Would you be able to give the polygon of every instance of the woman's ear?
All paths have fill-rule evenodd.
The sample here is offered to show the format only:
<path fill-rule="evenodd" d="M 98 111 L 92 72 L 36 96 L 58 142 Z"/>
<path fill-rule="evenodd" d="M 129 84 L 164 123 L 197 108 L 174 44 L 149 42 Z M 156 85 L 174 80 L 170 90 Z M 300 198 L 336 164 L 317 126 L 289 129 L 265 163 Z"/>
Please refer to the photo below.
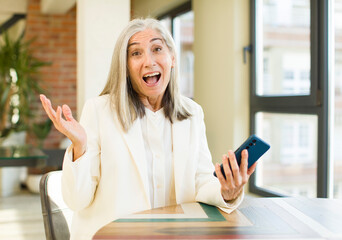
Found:
<path fill-rule="evenodd" d="M 174 68 L 175 66 L 175 57 L 173 54 L 171 58 L 172 61 L 171 68 Z"/>

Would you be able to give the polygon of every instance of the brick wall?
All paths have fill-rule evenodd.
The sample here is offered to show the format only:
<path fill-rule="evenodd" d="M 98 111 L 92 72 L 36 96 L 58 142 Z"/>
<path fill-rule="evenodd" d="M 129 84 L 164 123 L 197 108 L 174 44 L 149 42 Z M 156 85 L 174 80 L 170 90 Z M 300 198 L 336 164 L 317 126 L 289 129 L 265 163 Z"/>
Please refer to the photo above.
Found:
<path fill-rule="evenodd" d="M 40 12 L 40 0 L 28 0 L 27 20 L 25 34 L 25 39 L 29 39 L 36 38 L 32 45 L 33 52 L 36 57 L 42 60 L 51 62 L 50 66 L 42 67 L 40 77 L 43 86 L 47 93 L 47 97 L 51 99 L 54 109 L 57 105 L 68 104 L 76 117 L 76 41 L 76 6 L 64 15 L 45 15 Z M 65 137 L 53 127 L 50 133 L 44 144 L 44 148 L 58 148 L 60 141 Z M 32 106 L 32 110 L 38 117 L 38 121 L 45 121 L 47 117 L 37 97 L 37 103 Z M 32 145 L 36 142 L 34 136 L 29 136 L 28 140 Z"/>

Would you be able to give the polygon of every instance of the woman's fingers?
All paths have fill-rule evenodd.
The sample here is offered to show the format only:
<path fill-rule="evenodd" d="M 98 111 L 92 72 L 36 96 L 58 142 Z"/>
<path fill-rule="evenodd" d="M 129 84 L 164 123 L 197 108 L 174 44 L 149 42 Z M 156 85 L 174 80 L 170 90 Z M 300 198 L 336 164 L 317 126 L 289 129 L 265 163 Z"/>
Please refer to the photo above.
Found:
<path fill-rule="evenodd" d="M 250 176 L 254 171 L 256 167 L 256 162 L 248 169 L 248 150 L 243 150 L 241 154 L 241 162 L 239 167 L 234 152 L 228 150 L 228 157 L 224 154 L 222 161 L 224 170 L 226 175 L 226 179 L 225 180 L 221 172 L 220 165 L 216 163 L 215 170 L 216 174 L 221 184 L 221 194 L 225 200 L 230 200 L 236 198 L 242 191 L 244 186 L 247 182 Z"/>
<path fill-rule="evenodd" d="M 57 130 L 61 132 L 62 133 L 67 136 L 68 135 L 63 121 L 65 120 L 62 117 L 62 110 L 60 106 L 58 106 L 56 112 L 56 120 L 54 124 Z"/>
<path fill-rule="evenodd" d="M 240 176 L 240 172 L 239 168 L 235 155 L 233 151 L 229 150 L 228 153 L 230 166 L 232 171 L 233 177 L 235 182 L 239 182 Z"/>
<path fill-rule="evenodd" d="M 246 180 L 247 179 L 248 181 L 248 172 L 247 174 L 248 166 L 248 151 L 245 149 L 244 149 L 241 154 L 241 158 L 240 171 L 242 178 Z"/>
<path fill-rule="evenodd" d="M 57 130 L 64 134 L 65 134 L 63 121 L 62 114 L 62 110 L 60 106 L 58 106 L 56 112 L 52 107 L 51 102 L 45 95 L 41 94 L 40 97 L 43 107 L 46 112 L 48 116 L 52 121 Z"/>
<path fill-rule="evenodd" d="M 226 176 L 225 181 L 228 187 L 230 187 L 230 188 L 234 186 L 234 183 L 233 174 L 229 165 L 229 163 L 228 156 L 224 154 L 222 157 L 222 162 L 225 175 Z"/>
<path fill-rule="evenodd" d="M 48 113 L 48 109 L 47 105 L 45 101 L 45 96 L 41 94 L 40 97 L 41 102 L 44 109 L 46 113 Z"/>
<path fill-rule="evenodd" d="M 248 177 L 255 171 L 257 164 L 257 162 L 255 162 L 247 171 Z"/>
<path fill-rule="evenodd" d="M 248 152 L 245 148 L 241 153 L 241 159 L 240 170 L 243 171 L 247 171 L 248 165 Z"/>
<path fill-rule="evenodd" d="M 219 165 L 218 163 L 215 165 L 215 169 L 216 175 L 220 183 L 222 188 L 227 188 L 227 185 L 226 180 L 223 175 L 221 171 L 220 163 Z"/>
<path fill-rule="evenodd" d="M 72 112 L 69 106 L 65 104 L 62 106 L 63 113 L 67 121 L 71 121 L 74 120 L 73 115 L 72 117 Z"/>
<path fill-rule="evenodd" d="M 62 119 L 62 110 L 60 106 L 57 107 L 56 116 L 56 121 L 59 125 L 61 123 Z"/>
<path fill-rule="evenodd" d="M 40 97 L 40 99 L 42 103 L 44 109 L 47 114 L 52 121 L 55 122 L 56 114 L 56 113 L 53 109 L 51 105 L 51 101 L 45 97 L 46 96 L 41 94 Z"/>
<path fill-rule="evenodd" d="M 56 129 L 67 137 L 73 142 L 74 146 L 74 156 L 81 156 L 84 152 L 86 148 L 87 137 L 84 129 L 78 122 L 74 120 L 70 107 L 64 104 L 62 107 L 60 106 L 57 107 L 56 111 L 52 108 L 51 101 L 43 95 L 39 95 L 44 109 L 53 123 Z M 63 118 L 62 114 L 64 115 L 65 119 Z M 76 153 L 75 151 L 76 148 Z"/>

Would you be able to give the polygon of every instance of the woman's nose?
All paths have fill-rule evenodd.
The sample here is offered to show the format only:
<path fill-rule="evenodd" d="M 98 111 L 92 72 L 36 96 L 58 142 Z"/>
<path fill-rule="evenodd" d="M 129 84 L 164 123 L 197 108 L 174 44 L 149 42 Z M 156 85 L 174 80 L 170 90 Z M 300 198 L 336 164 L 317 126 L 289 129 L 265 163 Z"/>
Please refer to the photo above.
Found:
<path fill-rule="evenodd" d="M 155 59 L 152 53 L 147 53 L 146 55 L 145 53 L 144 66 L 146 67 L 150 67 L 155 65 Z"/>

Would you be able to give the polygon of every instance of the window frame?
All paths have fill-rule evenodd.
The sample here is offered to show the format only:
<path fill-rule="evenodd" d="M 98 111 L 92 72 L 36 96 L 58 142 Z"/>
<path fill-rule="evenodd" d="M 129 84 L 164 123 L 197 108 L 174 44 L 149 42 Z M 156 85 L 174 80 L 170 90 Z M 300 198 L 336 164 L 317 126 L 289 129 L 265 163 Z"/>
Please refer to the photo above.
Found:
<path fill-rule="evenodd" d="M 329 61 L 328 57 L 329 49 L 329 23 L 328 19 L 329 7 L 329 0 L 315 1 L 317 0 L 310 0 L 310 64 L 311 82 L 310 95 L 302 96 L 258 96 L 256 93 L 256 83 L 257 77 L 256 70 L 256 63 L 257 57 L 256 53 L 257 33 L 256 6 L 256 0 L 250 0 L 250 6 L 251 43 L 250 86 L 250 134 L 256 133 L 255 124 L 255 114 L 260 111 L 274 113 L 286 113 L 309 114 L 317 115 L 318 119 L 317 160 L 317 197 L 322 197 L 324 198 L 332 196 L 330 184 L 330 178 L 332 173 L 330 173 L 329 138 L 328 124 L 329 120 L 329 98 L 328 94 L 329 90 Z M 267 197 L 276 197 L 286 196 L 279 193 L 256 185 L 256 174 L 252 174 L 249 183 L 249 191 L 256 194 Z"/>
<path fill-rule="evenodd" d="M 173 22 L 174 18 L 178 17 L 178 16 L 183 14 L 192 10 L 192 1 L 190 0 L 188 1 L 187 1 L 181 5 L 171 10 L 161 14 L 156 17 L 159 20 L 161 20 L 165 18 L 170 18 L 171 20 L 171 33 L 173 37 L 174 35 L 174 26 Z"/>

